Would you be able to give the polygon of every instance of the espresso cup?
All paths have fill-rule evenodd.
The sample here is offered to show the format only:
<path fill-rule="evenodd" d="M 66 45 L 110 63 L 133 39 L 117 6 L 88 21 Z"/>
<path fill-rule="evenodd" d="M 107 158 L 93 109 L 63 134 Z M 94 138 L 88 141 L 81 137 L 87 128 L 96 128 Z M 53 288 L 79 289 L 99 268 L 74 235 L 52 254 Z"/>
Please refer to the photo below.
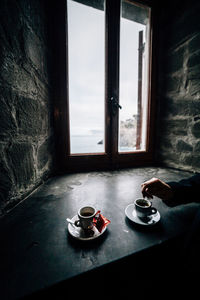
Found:
<path fill-rule="evenodd" d="M 84 230 L 88 230 L 92 229 L 93 225 L 93 219 L 95 215 L 96 211 L 94 207 L 90 206 L 85 206 L 81 208 L 80 208 L 78 212 L 78 216 L 79 220 L 75 221 L 75 226 L 80 227 Z"/>
<path fill-rule="evenodd" d="M 152 204 L 150 200 L 142 198 L 141 198 L 134 200 L 135 208 L 136 212 L 138 217 L 141 218 L 146 218 L 151 216 L 152 215 L 157 213 L 157 209 L 153 207 L 152 208 Z"/>

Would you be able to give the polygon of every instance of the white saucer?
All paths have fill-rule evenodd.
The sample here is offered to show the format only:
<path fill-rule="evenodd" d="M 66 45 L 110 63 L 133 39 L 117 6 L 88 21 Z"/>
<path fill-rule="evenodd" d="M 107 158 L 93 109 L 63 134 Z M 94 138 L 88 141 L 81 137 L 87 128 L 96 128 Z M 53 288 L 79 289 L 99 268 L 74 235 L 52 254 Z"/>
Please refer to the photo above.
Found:
<path fill-rule="evenodd" d="M 80 227 L 78 227 L 74 225 L 69 223 L 68 226 L 68 230 L 71 235 L 75 238 L 79 240 L 87 241 L 89 240 L 93 240 L 101 236 L 105 231 L 106 229 L 106 225 L 100 234 L 100 232 L 99 232 L 95 226 L 94 226 L 92 230 L 95 233 L 91 236 L 89 236 L 85 234 L 84 230 Z M 71 219 L 74 223 L 74 221 L 78 220 L 78 216 L 76 215 Z"/>
<path fill-rule="evenodd" d="M 145 221 L 138 217 L 136 212 L 135 209 L 135 205 L 133 204 L 131 204 L 127 206 L 125 210 L 125 213 L 129 220 L 130 220 L 137 224 L 146 226 L 150 226 L 154 225 L 158 223 L 160 219 L 160 214 L 158 210 L 156 214 L 153 214 L 146 219 Z"/>

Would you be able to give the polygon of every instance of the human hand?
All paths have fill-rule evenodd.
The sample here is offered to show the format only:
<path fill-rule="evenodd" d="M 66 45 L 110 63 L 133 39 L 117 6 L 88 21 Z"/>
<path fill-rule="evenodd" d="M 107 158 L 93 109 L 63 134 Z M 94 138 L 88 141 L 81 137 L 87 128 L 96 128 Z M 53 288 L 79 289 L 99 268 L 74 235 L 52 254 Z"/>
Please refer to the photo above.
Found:
<path fill-rule="evenodd" d="M 162 199 L 163 200 L 168 200 L 172 198 L 173 196 L 173 191 L 171 187 L 168 184 L 157 178 L 153 178 L 141 184 L 141 191 L 143 195 L 143 197 L 152 198 L 155 196 Z"/>

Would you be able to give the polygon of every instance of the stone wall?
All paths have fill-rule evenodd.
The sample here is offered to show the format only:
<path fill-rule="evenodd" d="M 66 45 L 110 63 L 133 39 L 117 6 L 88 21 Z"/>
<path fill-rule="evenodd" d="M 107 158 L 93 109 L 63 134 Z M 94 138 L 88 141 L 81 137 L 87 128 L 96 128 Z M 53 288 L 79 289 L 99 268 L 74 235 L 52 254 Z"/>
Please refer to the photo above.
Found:
<path fill-rule="evenodd" d="M 199 20 L 200 4 L 198 0 L 192 1 L 175 1 L 166 7 L 163 7 L 160 17 L 159 30 L 159 46 L 158 91 L 158 100 L 159 104 L 157 128 L 157 145 L 156 160 L 167 166 L 194 171 L 200 171 L 200 24 Z"/>
<path fill-rule="evenodd" d="M 49 63 L 51 55 L 49 44 L 49 35 L 47 7 L 45 1 L 37 0 L 1 0 L 0 3 L 0 106 L 0 214 L 4 213 L 30 193 L 52 170 L 52 161 L 53 147 L 52 138 L 53 132 L 51 118 L 51 100 L 50 67 Z"/>

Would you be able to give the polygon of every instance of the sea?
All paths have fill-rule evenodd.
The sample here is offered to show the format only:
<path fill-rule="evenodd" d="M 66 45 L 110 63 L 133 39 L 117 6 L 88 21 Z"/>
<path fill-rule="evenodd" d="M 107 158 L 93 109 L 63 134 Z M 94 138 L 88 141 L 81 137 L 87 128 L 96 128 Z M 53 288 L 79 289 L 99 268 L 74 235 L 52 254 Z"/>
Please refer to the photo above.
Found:
<path fill-rule="evenodd" d="M 96 135 L 72 135 L 71 138 L 71 152 L 72 154 L 85 153 L 100 153 L 104 152 L 104 139 L 102 135 L 98 135 L 94 134 Z M 101 144 L 97 144 L 100 142 L 102 142 Z"/>
<path fill-rule="evenodd" d="M 71 147 L 70 151 L 72 154 L 76 154 L 81 153 L 79 154 L 90 153 L 103 153 L 105 152 L 105 148 L 103 135 L 99 135 L 95 134 L 93 135 L 72 135 L 71 138 Z M 121 146 L 120 144 L 119 152 L 128 152 L 135 151 L 136 149 L 132 147 L 125 146 Z"/>

